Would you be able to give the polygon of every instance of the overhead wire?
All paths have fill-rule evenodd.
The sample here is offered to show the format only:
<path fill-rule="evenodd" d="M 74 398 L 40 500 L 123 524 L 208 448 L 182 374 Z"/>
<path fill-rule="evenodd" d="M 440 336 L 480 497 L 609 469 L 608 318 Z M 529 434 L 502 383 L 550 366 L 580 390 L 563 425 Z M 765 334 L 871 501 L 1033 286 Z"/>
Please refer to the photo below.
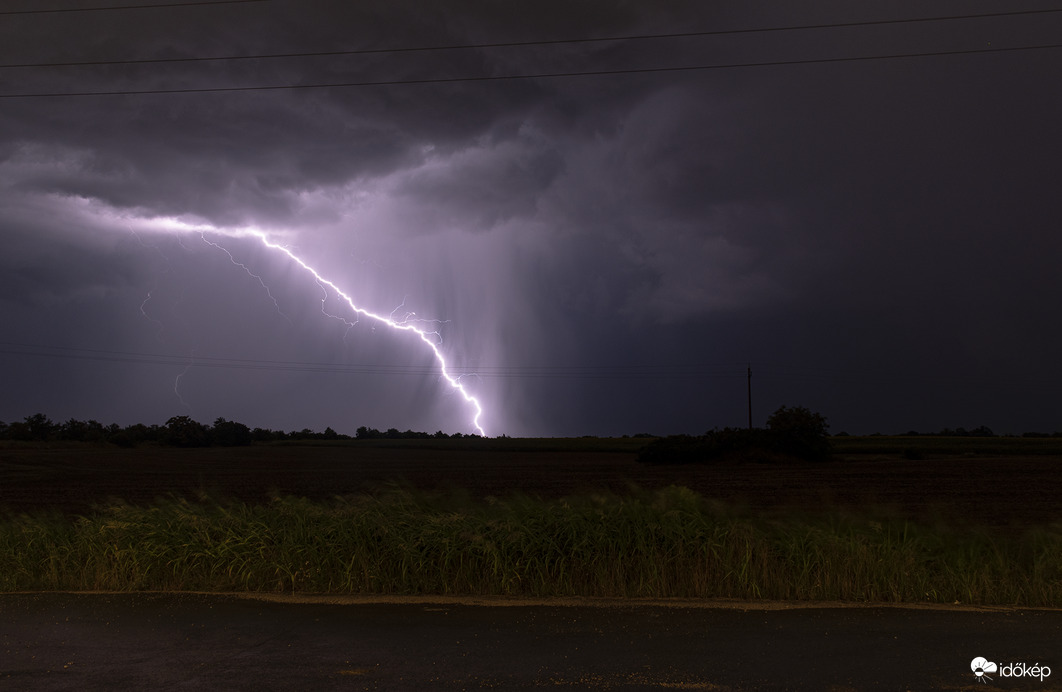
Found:
<path fill-rule="evenodd" d="M 86 12 L 151 9 L 157 9 L 200 6 L 269 2 L 272 0 L 194 0 L 190 2 L 176 2 L 152 4 L 99 6 L 91 7 L 20 10 L 6 10 L 0 11 L 0 16 L 55 14 Z"/>
<path fill-rule="evenodd" d="M 158 58 L 0 64 L 0 68 L 38 68 L 151 64 L 170 64 L 196 62 L 329 57 L 462 50 L 474 50 L 515 47 L 524 47 L 687 38 L 780 32 L 862 27 L 1031 15 L 1062 12 L 1062 8 L 881 20 L 813 24 L 786 26 L 647 34 L 636 34 L 616 36 L 458 44 L 341 50 L 254 54 L 250 55 L 197 56 L 170 58 Z M 243 2 L 260 0 L 238 0 Z"/>
<path fill-rule="evenodd" d="M 192 354 L 188 356 L 7 342 L 0 342 L 0 354 L 23 356 L 160 366 L 357 375 L 424 376 L 440 373 L 436 365 L 358 364 L 220 357 Z M 570 365 L 448 366 L 462 378 L 543 379 L 608 379 L 641 380 L 743 379 L 747 377 L 747 361 L 680 364 Z M 870 382 L 905 380 L 954 382 L 959 381 L 995 381 L 995 377 L 985 373 L 939 372 L 935 374 L 907 370 L 887 372 L 878 367 L 873 369 L 818 367 L 759 360 L 752 369 L 756 381 L 820 381 L 854 380 Z M 1043 386 L 1054 385 L 1028 373 L 1009 373 L 1009 377 L 1038 382 Z"/>
<path fill-rule="evenodd" d="M 300 372 L 331 373 L 366 375 L 429 375 L 439 373 L 438 366 L 325 363 L 315 362 L 216 357 L 197 355 L 181 356 L 162 354 L 2 342 L 0 346 L 0 353 L 11 355 L 152 365 Z M 461 377 L 517 378 L 664 379 L 744 376 L 744 370 L 737 371 L 735 364 L 666 365 L 642 365 L 560 366 L 488 366 L 475 368 L 450 365 L 451 369 L 462 371 Z"/>
<path fill-rule="evenodd" d="M 139 89 L 100 91 L 37 92 L 0 94 L 0 98 L 76 97 L 180 94 L 290 90 L 457 83 L 504 81 L 637 74 L 667 73 L 795 65 L 822 64 L 963 55 L 1044 50 L 1062 48 L 1062 43 L 1027 46 L 888 54 L 878 55 L 804 59 L 645 68 L 632 68 L 523 74 L 381 80 L 292 84 L 154 89 Z"/>
<path fill-rule="evenodd" d="M 639 74 L 650 74 L 856 62 L 1062 49 L 1062 42 L 1048 44 L 1010 46 L 835 57 L 788 59 L 670 66 L 536 72 L 523 74 L 479 75 L 300 83 L 162 88 L 1 93 L 0 98 L 79 97 L 210 93 L 443 84 L 567 78 Z M 1060 8 L 897 19 L 692 32 L 505 42 L 291 53 L 278 53 L 243 56 L 199 56 L 175 58 L 37 63 L 8 63 L 0 68 L 47 67 L 165 63 L 327 56 L 529 46 L 539 46 L 596 42 L 659 39 L 871 26 L 1044 14 L 1062 12 Z"/>

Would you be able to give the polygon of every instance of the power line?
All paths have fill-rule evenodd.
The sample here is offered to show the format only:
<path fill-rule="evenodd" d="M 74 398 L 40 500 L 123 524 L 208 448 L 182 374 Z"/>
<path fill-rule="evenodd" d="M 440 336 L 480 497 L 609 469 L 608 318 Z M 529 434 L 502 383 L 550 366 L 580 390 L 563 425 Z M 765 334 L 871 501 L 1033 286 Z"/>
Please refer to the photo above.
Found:
<path fill-rule="evenodd" d="M 483 43 L 325 51 L 257 54 L 252 55 L 198 56 L 178 58 L 167 58 L 0 64 L 0 68 L 46 68 L 57 67 L 184 63 L 195 62 L 324 57 L 459 50 L 541 46 L 702 37 L 762 33 L 860 27 L 1030 15 L 1062 12 L 1062 8 L 1005 12 L 884 20 L 722 30 L 652 34 L 640 34 L 605 37 Z M 231 2 L 258 2 L 264 0 L 227 0 Z M 189 3 L 194 4 L 214 4 L 210 3 Z"/>
<path fill-rule="evenodd" d="M 195 355 L 188 356 L 0 342 L 0 354 L 58 359 L 160 366 L 284 372 L 387 376 L 434 376 L 439 374 L 438 367 L 429 365 L 373 364 L 354 364 L 219 357 Z M 746 362 L 726 362 L 691 364 L 568 365 L 450 366 L 450 370 L 461 371 L 459 377 L 485 379 L 558 379 L 639 381 L 662 380 L 747 379 L 751 368 Z M 769 363 L 758 367 L 757 376 L 760 381 L 783 382 L 853 383 L 910 381 L 942 383 L 991 382 L 1015 379 L 1038 388 L 1051 387 L 1056 384 L 1044 381 L 1042 375 L 995 370 L 985 373 L 968 372 L 928 373 L 911 370 L 907 367 L 892 371 L 862 368 L 846 369 L 811 367 L 788 364 Z"/>
<path fill-rule="evenodd" d="M 0 343 L 0 353 L 11 355 L 152 365 L 274 371 L 385 375 L 413 375 L 422 376 L 439 374 L 437 366 L 352 364 L 230 358 L 193 355 L 185 357 L 172 355 L 13 343 Z M 464 371 L 461 377 L 500 378 L 651 379 L 726 377 L 742 376 L 743 372 L 736 364 L 720 364 L 705 365 L 532 366 L 488 366 L 476 368 L 450 367 Z"/>
<path fill-rule="evenodd" d="M 5 342 L 0 342 L 0 354 L 63 359 L 165 366 L 253 370 L 263 371 L 325 373 L 355 375 L 430 376 L 439 374 L 439 367 L 430 365 L 404 365 L 354 364 L 219 357 L 195 355 L 186 356 Z M 744 361 L 693 364 L 565 365 L 460 366 L 451 364 L 450 369 L 462 371 L 461 377 L 522 379 L 615 379 L 634 380 L 747 378 L 751 367 Z M 1022 380 L 1044 386 L 1055 386 L 1043 381 L 1042 375 L 995 370 L 990 373 L 953 372 L 928 374 L 904 368 L 890 372 L 879 369 L 819 367 L 770 362 L 759 366 L 757 377 L 763 381 L 857 382 L 909 380 L 941 382 L 976 382 L 995 381 L 999 377 Z"/>
<path fill-rule="evenodd" d="M 71 97 L 180 94 L 290 90 L 460 83 L 622 75 L 684 72 L 853 62 L 1028 51 L 1062 48 L 1062 43 L 999 48 L 990 48 L 841 57 L 682 66 L 540 73 L 511 75 L 476 76 L 320 83 L 217 87 L 204 87 L 76 92 L 48 92 L 0 94 L 0 98 Z"/>
<path fill-rule="evenodd" d="M 25 344 L 6 343 L 0 345 L 0 353 L 38 357 L 138 364 L 264 370 L 315 372 L 343 372 L 353 374 L 429 374 L 438 372 L 438 368 L 426 366 L 387 366 L 264 360 L 237 358 L 224 358 L 194 355 L 186 356 L 91 349 Z"/>
<path fill-rule="evenodd" d="M 136 5 L 99 6 L 95 7 L 18 10 L 0 11 L 0 16 L 46 14 L 57 14 L 64 13 L 106 11 L 150 9 L 233 4 L 267 2 L 271 0 L 200 0 L 191 2 Z"/>

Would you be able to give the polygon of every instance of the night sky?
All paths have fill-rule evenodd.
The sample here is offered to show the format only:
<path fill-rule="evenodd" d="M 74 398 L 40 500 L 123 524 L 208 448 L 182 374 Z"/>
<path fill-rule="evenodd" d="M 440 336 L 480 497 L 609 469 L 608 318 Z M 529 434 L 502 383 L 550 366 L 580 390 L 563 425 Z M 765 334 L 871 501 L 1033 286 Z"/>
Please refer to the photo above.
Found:
<path fill-rule="evenodd" d="M 147 9 L 9 14 L 14 11 L 146 3 L 150 0 L 4 0 L 0 35 L 0 420 L 11 422 L 41 411 L 56 420 L 159 424 L 176 415 L 284 430 L 368 427 L 475 433 L 473 406 L 444 377 L 428 342 L 385 321 L 419 329 L 439 350 L 454 381 L 481 402 L 486 435 L 551 436 L 694 433 L 747 423 L 746 370 L 751 364 L 755 424 L 780 406 L 805 406 L 828 417 L 832 433 L 898 433 L 986 425 L 998 434 L 1062 430 L 1062 48 L 968 52 L 1060 44 L 1062 12 L 885 24 L 868 22 L 1046 9 L 1058 3 L 965 0 L 952 2 L 372 2 L 279 0 Z M 205 61 L 177 59 L 470 45 L 474 48 Z M 493 44 L 711 31 L 718 35 L 483 47 Z M 374 315 L 357 314 L 292 255 Z M 915 53 L 947 54 L 870 60 L 839 60 Z M 858 26 L 736 32 L 844 23 Z"/>

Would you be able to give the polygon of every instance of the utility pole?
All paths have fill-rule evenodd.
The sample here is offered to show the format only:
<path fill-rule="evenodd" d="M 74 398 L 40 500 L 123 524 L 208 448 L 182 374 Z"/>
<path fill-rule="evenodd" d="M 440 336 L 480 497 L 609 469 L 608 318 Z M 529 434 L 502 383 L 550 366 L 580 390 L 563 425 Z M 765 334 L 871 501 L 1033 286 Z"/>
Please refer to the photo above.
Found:
<path fill-rule="evenodd" d="M 752 404 L 752 397 L 751 380 L 752 376 L 751 367 L 749 363 L 747 371 L 748 408 L 748 427 L 751 431 L 753 427 Z"/>

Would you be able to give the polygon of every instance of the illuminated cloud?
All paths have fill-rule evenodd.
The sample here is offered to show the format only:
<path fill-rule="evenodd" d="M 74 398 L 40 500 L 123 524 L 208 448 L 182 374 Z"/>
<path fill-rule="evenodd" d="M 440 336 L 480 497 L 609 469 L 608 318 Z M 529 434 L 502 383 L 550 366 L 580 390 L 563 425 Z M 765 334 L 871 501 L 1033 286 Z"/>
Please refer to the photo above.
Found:
<path fill-rule="evenodd" d="M 744 368 L 754 364 L 760 418 L 784 403 L 823 411 L 839 431 L 864 432 L 988 425 L 996 431 L 1054 430 L 1049 394 L 1061 383 L 1062 330 L 1050 319 L 1059 290 L 1056 184 L 1062 159 L 1062 94 L 1042 88 L 1058 72 L 1058 50 L 932 59 L 530 80 L 197 94 L 5 99 L 0 114 L 0 315 L 8 342 L 166 355 L 159 365 L 0 353 L 5 388 L 0 421 L 33 414 L 151 423 L 179 414 L 287 429 L 389 427 L 471 432 L 468 403 L 435 371 L 431 352 L 363 320 L 352 328 L 321 313 L 321 289 L 294 260 L 251 237 L 224 236 L 224 252 L 191 233 L 146 226 L 151 218 L 219 229 L 257 228 L 377 316 L 414 314 L 438 327 L 441 353 L 484 408 L 484 428 L 491 434 L 598 434 L 694 432 L 744 421 Z M 325 2 L 316 13 L 274 3 L 12 19 L 0 28 L 0 63 L 21 63 L 295 52 L 637 34 L 881 19 L 869 9 L 830 2 L 796 15 L 781 6 L 758 12 L 703 4 L 537 3 L 523 15 L 482 6 Z M 756 61 L 984 45 L 984 21 L 550 46 L 221 62 L 5 70 L 3 93 L 362 81 Z M 210 357 L 376 367 L 377 374 L 194 366 Z M 1018 44 L 1054 40 L 1060 17 L 993 19 Z M 924 15 L 919 3 L 889 6 L 890 18 Z"/>

